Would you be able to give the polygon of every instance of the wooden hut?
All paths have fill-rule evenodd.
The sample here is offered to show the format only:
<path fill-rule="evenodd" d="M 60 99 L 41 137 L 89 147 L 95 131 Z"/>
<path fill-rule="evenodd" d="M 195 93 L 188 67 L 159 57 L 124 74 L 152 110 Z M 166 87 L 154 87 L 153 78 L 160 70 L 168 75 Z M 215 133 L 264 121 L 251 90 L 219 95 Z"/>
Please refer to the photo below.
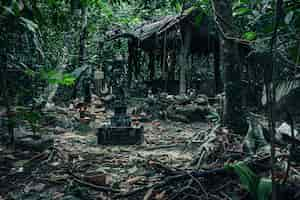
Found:
<path fill-rule="evenodd" d="M 164 87 L 168 89 L 168 82 L 170 83 L 175 81 L 180 93 L 185 93 L 187 89 L 187 72 L 191 70 L 191 63 L 189 57 L 199 55 L 208 55 L 212 54 L 214 58 L 214 65 L 213 69 L 214 73 L 214 91 L 219 93 L 222 89 L 219 61 L 219 44 L 218 37 L 215 31 L 214 24 L 210 18 L 199 8 L 192 7 L 177 15 L 171 15 L 163 17 L 154 21 L 147 22 L 137 27 L 133 31 L 115 35 L 110 39 L 116 39 L 122 37 L 129 38 L 128 42 L 129 54 L 128 61 L 129 81 L 131 81 L 134 74 L 137 78 L 141 65 L 140 67 L 141 50 L 148 56 L 148 62 L 149 80 L 152 81 L 155 79 L 156 70 L 155 63 L 159 63 L 160 69 L 160 75 L 159 80 L 164 82 Z"/>

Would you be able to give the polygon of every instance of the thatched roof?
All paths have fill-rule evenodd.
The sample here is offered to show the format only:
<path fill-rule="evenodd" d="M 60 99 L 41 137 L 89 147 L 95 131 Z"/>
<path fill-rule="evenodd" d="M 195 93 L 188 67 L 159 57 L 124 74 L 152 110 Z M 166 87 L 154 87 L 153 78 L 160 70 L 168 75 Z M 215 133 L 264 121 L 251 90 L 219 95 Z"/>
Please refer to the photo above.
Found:
<path fill-rule="evenodd" d="M 128 32 L 115 35 L 110 40 L 116 39 L 122 37 L 132 38 L 133 44 L 137 45 L 146 51 L 151 51 L 157 49 L 162 48 L 162 43 L 163 36 L 167 33 L 167 37 L 170 42 L 174 42 L 175 37 L 179 38 L 177 33 L 182 27 L 183 24 L 187 24 L 195 19 L 195 16 L 200 15 L 205 15 L 199 8 L 192 7 L 180 14 L 174 15 L 170 15 L 162 17 L 155 21 L 145 22 L 144 24 L 140 25 L 133 30 Z M 188 19 L 193 19 L 189 21 Z M 168 33 L 172 32 L 172 34 Z"/>
<path fill-rule="evenodd" d="M 140 26 L 135 29 L 134 30 L 131 34 L 132 34 L 137 38 L 142 41 L 151 37 L 155 35 L 159 35 L 163 33 L 165 31 L 172 27 L 179 22 L 179 15 L 171 16 L 170 15 L 168 16 L 163 17 L 160 19 L 152 23 L 147 23 Z"/>
<path fill-rule="evenodd" d="M 162 17 L 156 21 L 152 22 L 145 23 L 134 29 L 134 31 L 130 33 L 141 40 L 144 40 L 149 38 L 153 36 L 154 35 L 162 35 L 165 31 L 169 31 L 170 29 L 174 30 L 179 28 L 179 26 L 175 26 L 184 23 L 186 23 L 186 19 L 190 19 L 191 17 L 194 21 L 195 16 L 200 15 L 205 15 L 200 9 L 195 7 L 191 7 L 183 12 L 183 13 L 175 15 L 170 15 Z"/>

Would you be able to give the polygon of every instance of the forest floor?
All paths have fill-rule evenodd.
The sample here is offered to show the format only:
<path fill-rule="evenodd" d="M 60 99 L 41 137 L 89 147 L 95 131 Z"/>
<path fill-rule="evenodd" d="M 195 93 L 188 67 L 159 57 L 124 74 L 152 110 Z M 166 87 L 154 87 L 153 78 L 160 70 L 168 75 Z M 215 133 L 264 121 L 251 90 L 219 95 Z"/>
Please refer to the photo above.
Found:
<path fill-rule="evenodd" d="M 97 144 L 96 130 L 94 124 L 98 124 L 111 116 L 111 112 L 94 112 L 95 121 L 88 126 L 82 121 L 76 129 L 70 129 L 53 126 L 44 127 L 45 129 L 54 131 L 54 145 L 40 152 L 35 152 L 28 150 L 21 150 L 16 145 L 14 149 L 0 146 L 0 200 L 9 199 L 31 200 L 44 199 L 61 199 L 66 200 L 87 199 L 142 199 L 147 200 L 154 199 L 158 200 L 169 199 L 250 199 L 249 194 L 245 189 L 241 189 L 238 177 L 232 173 L 227 173 L 224 169 L 224 165 L 247 159 L 253 161 L 255 170 L 264 174 L 270 157 L 268 154 L 258 154 L 251 156 L 242 150 L 243 136 L 231 133 L 225 128 L 205 122 L 185 123 L 161 120 L 154 120 L 139 123 L 144 127 L 145 142 L 141 145 L 117 146 L 106 146 Z M 67 119 L 79 114 L 75 111 L 65 110 L 52 112 Z M 297 171 L 297 167 L 292 168 Z"/>

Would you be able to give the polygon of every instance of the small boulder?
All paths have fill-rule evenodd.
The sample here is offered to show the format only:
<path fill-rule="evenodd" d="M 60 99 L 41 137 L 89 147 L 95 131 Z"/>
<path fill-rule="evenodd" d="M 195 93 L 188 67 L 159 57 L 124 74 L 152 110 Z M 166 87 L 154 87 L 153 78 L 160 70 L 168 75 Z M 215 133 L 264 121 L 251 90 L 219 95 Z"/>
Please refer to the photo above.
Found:
<path fill-rule="evenodd" d="M 27 136 L 19 138 L 16 138 L 15 144 L 19 147 L 23 149 L 29 150 L 33 150 L 41 152 L 53 146 L 54 142 L 54 141 L 53 137 L 46 135 L 40 136 L 30 135 L 32 136 Z"/>
<path fill-rule="evenodd" d="M 208 99 L 209 98 L 205 95 L 199 95 L 194 101 L 195 104 L 200 105 L 207 106 L 209 104 Z"/>
<path fill-rule="evenodd" d="M 180 105 L 172 105 L 167 108 L 167 117 L 172 120 L 176 121 L 187 122 L 185 123 L 189 122 L 202 121 L 206 120 L 206 116 L 209 114 L 210 110 L 209 106 L 201 106 L 194 104 L 188 104 L 184 106 Z"/>
<path fill-rule="evenodd" d="M 188 96 L 184 95 L 177 95 L 173 98 L 175 99 L 175 103 L 181 105 L 185 105 L 191 102 L 191 100 Z"/>

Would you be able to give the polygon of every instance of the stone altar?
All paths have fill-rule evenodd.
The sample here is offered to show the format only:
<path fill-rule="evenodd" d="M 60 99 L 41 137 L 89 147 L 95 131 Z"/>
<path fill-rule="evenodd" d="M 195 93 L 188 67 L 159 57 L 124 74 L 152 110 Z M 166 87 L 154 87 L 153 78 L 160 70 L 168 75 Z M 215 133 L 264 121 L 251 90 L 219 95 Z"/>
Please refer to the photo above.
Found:
<path fill-rule="evenodd" d="M 130 116 L 128 116 L 127 111 L 127 105 L 125 95 L 125 91 L 123 88 L 124 84 L 122 84 L 124 79 L 122 79 L 121 74 L 122 74 L 119 69 L 115 69 L 113 74 L 114 76 L 113 89 L 113 93 L 115 97 L 114 101 L 113 106 L 114 113 L 110 120 L 110 124 L 102 127 L 98 129 L 97 136 L 98 144 L 109 145 L 130 145 L 139 144 L 143 143 L 144 138 L 143 131 L 143 126 L 134 126 L 132 125 Z"/>

